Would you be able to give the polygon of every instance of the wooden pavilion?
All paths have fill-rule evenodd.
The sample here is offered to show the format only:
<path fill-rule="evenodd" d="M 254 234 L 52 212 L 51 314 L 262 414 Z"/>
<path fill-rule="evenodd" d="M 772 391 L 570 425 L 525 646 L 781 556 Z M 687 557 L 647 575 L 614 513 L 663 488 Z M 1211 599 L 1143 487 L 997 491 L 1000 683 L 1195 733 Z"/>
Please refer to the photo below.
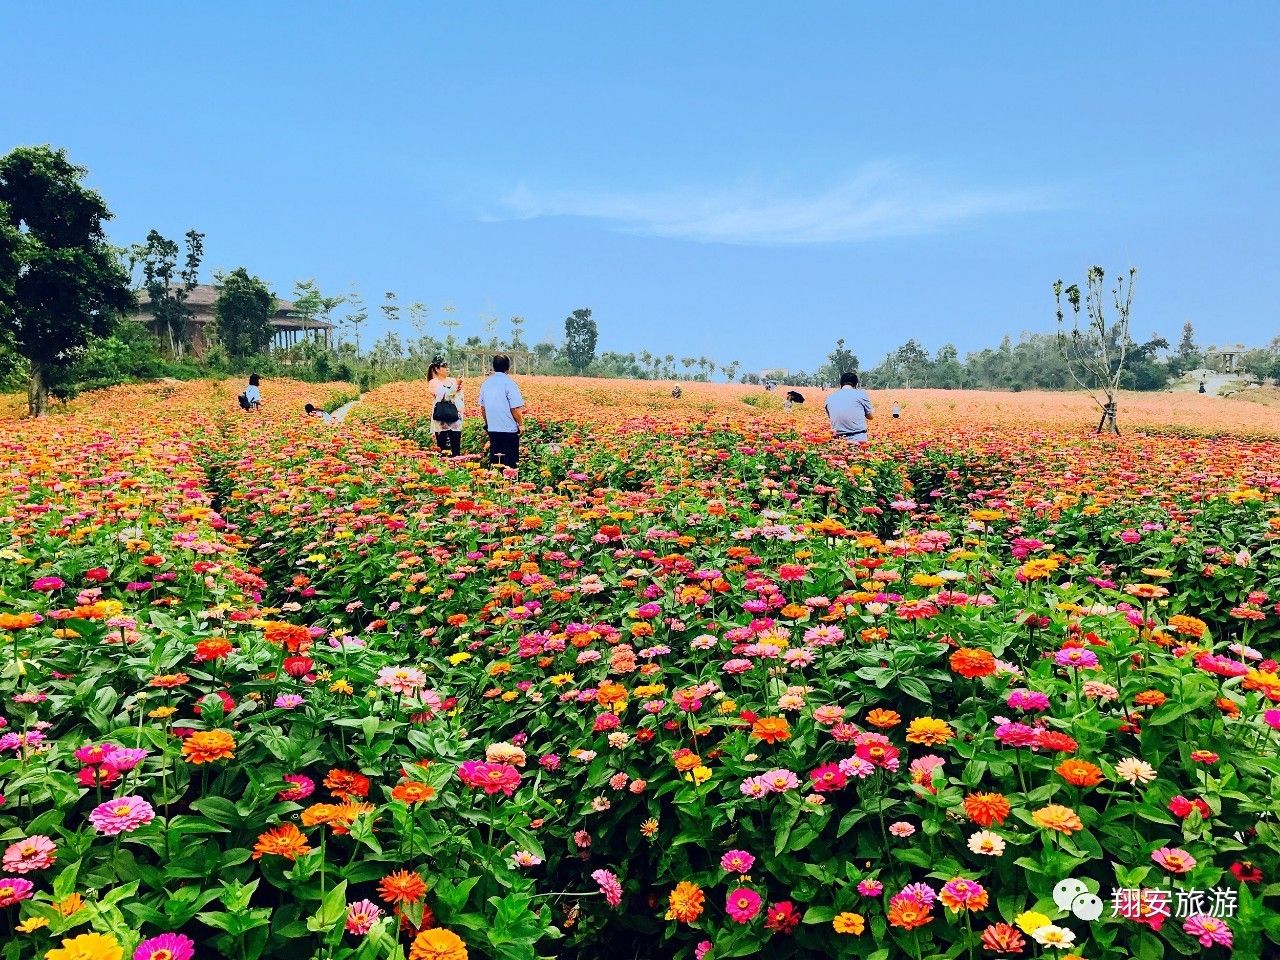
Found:
<path fill-rule="evenodd" d="M 288 349 L 310 338 L 330 342 L 334 325 L 326 322 L 304 318 L 292 301 L 277 298 L 275 315 L 271 319 L 274 335 L 271 344 L 272 349 Z M 191 313 L 187 323 L 186 340 L 194 357 L 201 357 L 207 352 L 210 340 L 208 333 L 215 319 L 215 307 L 220 288 L 214 285 L 199 284 L 191 290 L 185 304 Z M 165 331 L 158 328 L 149 308 L 149 295 L 145 289 L 137 293 L 141 309 L 132 316 L 133 320 L 144 324 L 163 341 L 168 341 Z"/>

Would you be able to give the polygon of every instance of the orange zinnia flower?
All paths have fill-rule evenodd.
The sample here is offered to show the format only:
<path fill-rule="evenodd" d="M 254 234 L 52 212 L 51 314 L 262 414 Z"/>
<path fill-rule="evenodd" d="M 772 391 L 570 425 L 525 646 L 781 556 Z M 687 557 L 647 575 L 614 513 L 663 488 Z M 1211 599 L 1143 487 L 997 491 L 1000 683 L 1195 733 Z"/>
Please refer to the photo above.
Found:
<path fill-rule="evenodd" d="M 436 794 L 435 789 L 430 785 L 414 781 L 398 784 L 391 793 L 393 799 L 408 804 L 416 804 L 431 800 Z"/>
<path fill-rule="evenodd" d="M 1056 768 L 1056 772 L 1068 783 L 1077 787 L 1092 787 L 1098 785 L 1103 779 L 1102 770 L 1092 763 L 1082 760 L 1072 758 L 1065 760 Z"/>
<path fill-rule="evenodd" d="M 764 717 L 756 720 L 753 724 L 751 734 L 754 738 L 762 740 L 769 744 L 790 739 L 789 721 L 782 717 Z"/>
<path fill-rule="evenodd" d="M 1082 830 L 1084 826 L 1079 816 L 1070 808 L 1057 804 L 1050 804 L 1036 811 L 1032 815 L 1033 820 L 1043 828 L 1062 833 L 1069 834 Z"/>
<path fill-rule="evenodd" d="M 465 944 L 457 934 L 442 927 L 424 930 L 417 934 L 410 949 L 409 960 L 467 960 L 468 954 Z"/>
<path fill-rule="evenodd" d="M 270 621 L 265 624 L 263 628 L 265 639 L 271 644 L 285 647 L 288 652 L 293 653 L 303 652 L 312 646 L 313 641 L 308 627 L 300 625 L 274 621 Z"/>
<path fill-rule="evenodd" d="M 1011 806 L 1005 797 L 998 793 L 985 793 L 981 794 L 971 794 L 966 797 L 963 804 L 965 812 L 973 822 L 986 829 L 994 824 L 1002 824 L 1011 812 Z"/>
<path fill-rule="evenodd" d="M 344 799 L 348 799 L 353 796 L 362 798 L 367 796 L 370 786 L 370 780 L 362 774 L 332 768 L 322 783 L 331 790 L 334 796 Z"/>
<path fill-rule="evenodd" d="M 291 861 L 295 861 L 298 857 L 311 851 L 307 838 L 293 823 L 286 823 L 263 833 L 259 836 L 253 852 L 253 859 L 258 860 L 264 855 L 282 856 Z"/>
<path fill-rule="evenodd" d="M 878 728 L 885 729 L 891 728 L 897 725 L 901 722 L 901 717 L 896 711 L 878 708 L 872 710 L 867 714 L 866 719 L 867 723 Z"/>
<path fill-rule="evenodd" d="M 234 737 L 226 730 L 212 730 L 193 733 L 184 740 L 181 751 L 189 762 L 196 765 L 234 758 L 236 745 Z"/>
<path fill-rule="evenodd" d="M 926 925 L 932 920 L 932 915 L 929 907 L 913 897 L 893 897 L 888 914 L 889 925 L 907 930 Z"/>
<path fill-rule="evenodd" d="M 956 673 L 964 677 L 972 679 L 993 674 L 996 669 L 996 662 L 994 656 L 989 652 L 984 650 L 971 648 L 961 648 L 952 653 L 949 659 L 951 669 Z"/>
<path fill-rule="evenodd" d="M 680 881 L 669 896 L 669 907 L 665 917 L 683 923 L 694 923 L 703 912 L 705 898 L 702 890 L 695 884 L 685 881 Z"/>
<path fill-rule="evenodd" d="M 426 892 L 426 884 L 422 877 L 415 872 L 402 870 L 385 876 L 378 884 L 378 891 L 381 898 L 389 904 L 416 903 L 424 897 Z"/>
<path fill-rule="evenodd" d="M 1135 696 L 1134 701 L 1136 705 L 1157 707 L 1163 704 L 1167 700 L 1167 696 L 1162 692 L 1154 689 L 1141 692 Z"/>

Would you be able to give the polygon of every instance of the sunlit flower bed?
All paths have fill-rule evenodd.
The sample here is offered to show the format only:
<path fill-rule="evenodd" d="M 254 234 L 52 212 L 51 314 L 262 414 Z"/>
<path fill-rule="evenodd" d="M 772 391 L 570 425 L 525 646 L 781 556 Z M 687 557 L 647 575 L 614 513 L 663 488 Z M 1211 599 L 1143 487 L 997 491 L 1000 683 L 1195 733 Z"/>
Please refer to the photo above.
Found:
<path fill-rule="evenodd" d="M 1155 435 L 1096 441 L 1073 421 L 976 424 L 912 407 L 864 452 L 828 440 L 818 412 L 758 409 L 738 389 L 689 388 L 678 401 L 651 385 L 534 380 L 520 477 L 492 474 L 474 455 L 447 462 L 428 443 L 420 384 L 375 390 L 338 426 L 303 419 L 300 406 L 339 389 L 270 383 L 260 413 L 238 411 L 234 383 L 121 388 L 84 399 L 66 416 L 5 424 L 0 475 L 0 957 L 77 958 L 308 957 L 431 960 L 552 957 L 1054 957 L 1270 956 L 1277 948 L 1280 680 L 1275 659 L 1280 442 Z"/>

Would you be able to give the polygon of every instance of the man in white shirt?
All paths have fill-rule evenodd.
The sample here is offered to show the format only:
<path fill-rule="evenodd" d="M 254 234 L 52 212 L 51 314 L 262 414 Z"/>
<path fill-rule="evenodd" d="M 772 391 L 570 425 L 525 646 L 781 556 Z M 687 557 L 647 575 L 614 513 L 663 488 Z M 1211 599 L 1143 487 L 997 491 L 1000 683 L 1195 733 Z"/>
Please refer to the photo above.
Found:
<path fill-rule="evenodd" d="M 873 409 L 868 395 L 865 391 L 858 389 L 859 378 L 856 372 L 846 372 L 841 375 L 839 389 L 828 398 L 825 405 L 835 436 L 842 437 L 855 444 L 864 444 L 868 442 L 868 423 L 873 417 Z"/>
<path fill-rule="evenodd" d="M 492 365 L 495 372 L 482 383 L 478 396 L 478 404 L 490 441 L 490 463 L 514 469 L 518 466 L 520 431 L 523 424 L 524 401 L 517 384 L 507 373 L 510 367 L 510 358 L 503 353 L 493 357 Z"/>

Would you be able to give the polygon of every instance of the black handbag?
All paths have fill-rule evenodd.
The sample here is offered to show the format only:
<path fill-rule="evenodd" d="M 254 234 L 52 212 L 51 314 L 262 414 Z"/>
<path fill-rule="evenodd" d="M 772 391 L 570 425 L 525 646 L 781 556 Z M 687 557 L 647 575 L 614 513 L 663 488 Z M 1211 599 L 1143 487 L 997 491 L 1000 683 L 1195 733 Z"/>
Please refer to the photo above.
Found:
<path fill-rule="evenodd" d="M 459 420 L 459 411 L 457 405 L 451 400 L 445 399 L 437 402 L 434 406 L 432 416 L 432 420 L 443 423 L 453 423 Z"/>

